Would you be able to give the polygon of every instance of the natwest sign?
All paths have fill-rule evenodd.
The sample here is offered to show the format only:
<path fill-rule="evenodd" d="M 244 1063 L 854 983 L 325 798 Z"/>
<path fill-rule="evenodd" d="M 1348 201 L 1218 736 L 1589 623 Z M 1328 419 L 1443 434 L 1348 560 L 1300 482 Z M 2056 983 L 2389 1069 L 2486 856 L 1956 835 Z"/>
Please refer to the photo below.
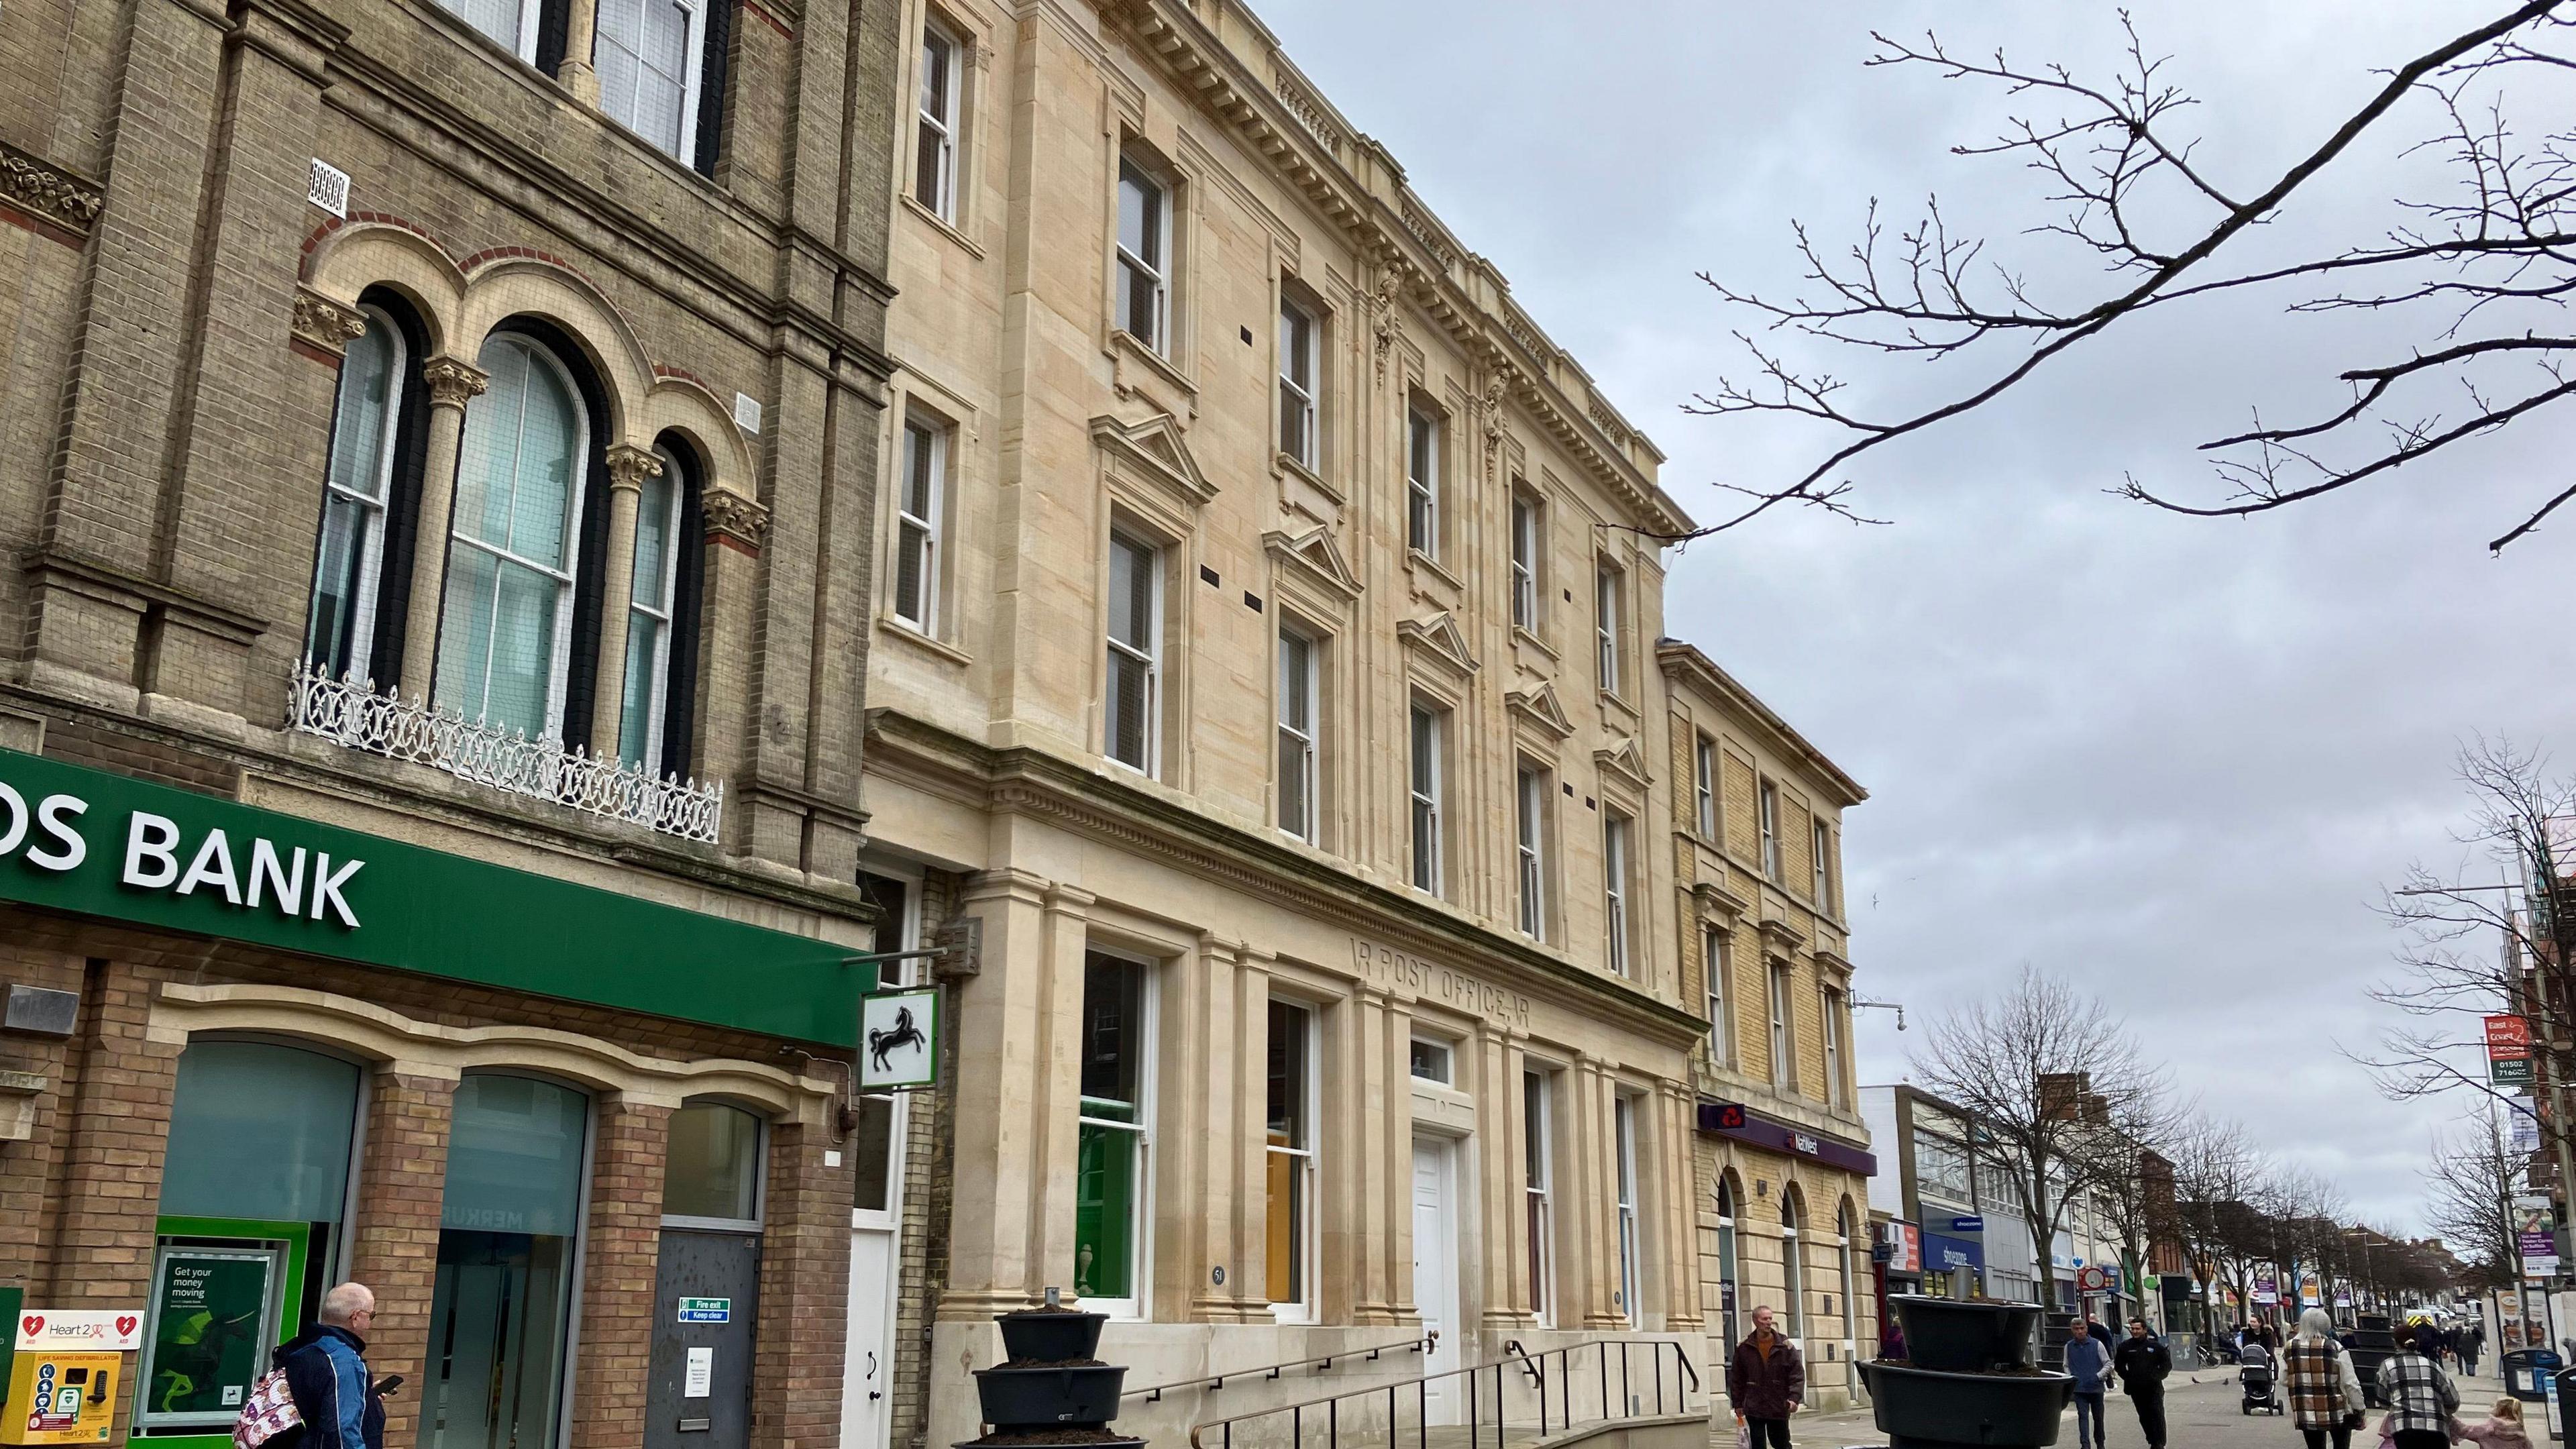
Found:
<path fill-rule="evenodd" d="M 1806 1158 L 1866 1176 L 1875 1174 L 1875 1157 L 1866 1149 L 1789 1124 L 1771 1119 L 1743 1104 L 1703 1101 L 1698 1104 L 1697 1125 L 1701 1133 L 1726 1137 L 1775 1152 Z"/>

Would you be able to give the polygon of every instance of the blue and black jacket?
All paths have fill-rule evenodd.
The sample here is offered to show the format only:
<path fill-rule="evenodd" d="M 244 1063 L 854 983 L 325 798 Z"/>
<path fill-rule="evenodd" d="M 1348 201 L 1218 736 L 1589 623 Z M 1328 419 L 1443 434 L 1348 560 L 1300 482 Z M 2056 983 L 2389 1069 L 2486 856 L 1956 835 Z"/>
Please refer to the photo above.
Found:
<path fill-rule="evenodd" d="M 289 1389 L 305 1425 L 295 1449 L 384 1449 L 385 1412 L 363 1359 L 364 1341 L 346 1327 L 320 1324 L 275 1351 L 272 1365 L 286 1372 Z"/>

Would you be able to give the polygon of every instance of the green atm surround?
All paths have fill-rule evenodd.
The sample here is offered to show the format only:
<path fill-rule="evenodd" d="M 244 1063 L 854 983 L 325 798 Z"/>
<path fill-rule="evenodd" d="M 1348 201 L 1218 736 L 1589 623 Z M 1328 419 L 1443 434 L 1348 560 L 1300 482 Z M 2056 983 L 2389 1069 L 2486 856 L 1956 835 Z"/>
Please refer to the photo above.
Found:
<path fill-rule="evenodd" d="M 313 1229 L 310 1223 L 164 1216 L 157 1221 L 155 1264 L 160 1247 L 175 1245 L 220 1248 L 283 1247 L 283 1270 L 278 1284 L 275 1311 L 279 1343 L 290 1341 L 309 1327 L 306 1287 Z M 159 1283 L 155 1281 L 150 1290 L 155 1300 L 147 1304 L 144 1349 L 136 1354 L 131 1373 L 135 1386 L 130 1422 L 139 1424 L 153 1386 L 147 1370 L 159 1332 Z M 136 1428 L 129 1442 L 158 1449 L 230 1449 L 232 1438 L 229 1429 L 151 1431 Z M 259 1359 L 264 1372 L 266 1348 Z"/>

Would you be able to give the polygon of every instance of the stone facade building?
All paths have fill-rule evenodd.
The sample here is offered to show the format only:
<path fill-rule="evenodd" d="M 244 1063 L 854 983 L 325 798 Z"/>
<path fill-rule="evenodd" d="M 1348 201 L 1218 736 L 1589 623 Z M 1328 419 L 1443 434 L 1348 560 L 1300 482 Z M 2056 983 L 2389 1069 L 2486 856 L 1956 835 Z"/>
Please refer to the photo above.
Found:
<path fill-rule="evenodd" d="M 1815 1357 L 1874 1334 L 1833 1277 L 1836 1224 L 1861 1209 L 1866 1154 L 1850 1091 L 1837 821 L 1860 790 L 1691 649 L 1665 642 L 1663 539 L 1690 525 L 1656 478 L 1661 456 L 1407 185 L 1397 163 L 1311 87 L 1252 13 L 1234 0 L 909 1 L 902 92 L 915 103 L 896 148 L 888 350 L 898 363 L 881 432 L 864 873 L 913 941 L 955 915 L 981 927 L 977 970 L 940 978 L 952 1059 L 939 1090 L 886 1108 L 890 1160 L 854 1268 L 850 1442 L 930 1446 L 974 1433 L 971 1372 L 999 1351 L 988 1320 L 1056 1288 L 1114 1315 L 1102 1352 L 1145 1386 L 1336 1354 L 1338 1367 L 1129 1400 L 1125 1428 L 1157 1437 L 1263 1404 L 1597 1339 L 1629 1342 L 1639 1378 L 1682 1346 L 1702 1403 L 1719 1376 L 1717 1183 L 1746 1194 L 1747 1272 L 1779 1279 L 1779 1203 L 1798 1203 Z M 1711 927 L 1732 944 L 1735 1054 L 1711 1060 L 1700 942 Z M 1797 1061 L 1774 1078 L 1756 1013 L 1766 966 L 1780 969 Z M 1695 825 L 1694 731 L 1719 742 L 1722 828 Z M 1799 1138 L 1728 1137 L 1702 1109 L 1749 1101 Z M 1774 869 L 1763 874 L 1755 802 L 1778 795 Z M 1433 1417 L 1464 1412 L 1461 1378 L 1431 1392 Z M 1428 1355 L 1363 1355 L 1434 1331 Z M 1807 886 L 1817 841 L 1829 889 Z"/>
<path fill-rule="evenodd" d="M 309 1324 L 324 1286 L 353 1275 L 376 1289 L 372 1366 L 409 1381 L 390 1406 L 397 1445 L 828 1445 L 838 1429 L 853 1170 L 840 1116 L 873 911 L 855 878 L 883 350 L 895 7 L 774 0 L 145 0 L 0 8 L 0 749 L 0 1287 L 40 1318 L 91 1310 L 141 1320 L 106 1441 L 220 1443 L 266 1343 Z"/>

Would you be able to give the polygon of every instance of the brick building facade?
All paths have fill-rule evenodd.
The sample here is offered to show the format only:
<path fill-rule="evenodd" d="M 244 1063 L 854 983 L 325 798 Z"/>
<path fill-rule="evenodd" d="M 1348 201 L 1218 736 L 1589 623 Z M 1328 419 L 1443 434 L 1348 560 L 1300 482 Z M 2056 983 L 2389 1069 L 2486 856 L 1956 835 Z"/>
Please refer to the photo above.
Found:
<path fill-rule="evenodd" d="M 32 1308 L 132 1310 L 145 1320 L 108 1442 L 220 1443 L 244 1372 L 343 1276 L 377 1290 L 371 1365 L 402 1376 L 389 1438 L 400 1445 L 831 1445 L 840 1433 L 852 1195 L 846 1048 L 877 915 L 856 880 L 869 611 L 897 53 L 892 5 L 764 0 L 149 0 L 130 6 L 68 3 L 0 7 L 0 785 L 0 986 L 35 1013 L 0 1032 L 0 1083 L 27 1135 L 0 1143 L 0 1279 Z M 322 853 L 366 864 L 323 899 Z M 159 888 L 158 820 L 185 835 Z M 677 1321 L 676 1294 L 727 1305 Z"/>

